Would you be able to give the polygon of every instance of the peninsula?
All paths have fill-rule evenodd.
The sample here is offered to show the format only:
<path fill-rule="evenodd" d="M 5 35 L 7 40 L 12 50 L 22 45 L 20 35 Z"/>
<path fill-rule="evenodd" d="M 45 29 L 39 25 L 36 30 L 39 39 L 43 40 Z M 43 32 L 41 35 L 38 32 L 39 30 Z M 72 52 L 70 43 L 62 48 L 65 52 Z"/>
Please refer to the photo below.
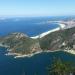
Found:
<path fill-rule="evenodd" d="M 14 33 L 9 34 L 6 36 L 0 37 L 0 46 L 3 47 L 7 48 L 7 53 L 4 55 L 14 55 L 14 58 L 25 57 L 30 57 L 34 55 L 35 54 L 37 54 L 43 52 L 53 52 L 61 50 L 64 51 L 71 53 L 74 52 L 75 46 L 75 28 L 74 26 L 69 28 L 64 24 L 60 24 L 62 23 L 58 24 L 60 25 L 58 28 L 51 30 L 47 32 L 46 32 L 34 37 L 30 37 L 23 33 L 16 32 Z"/>

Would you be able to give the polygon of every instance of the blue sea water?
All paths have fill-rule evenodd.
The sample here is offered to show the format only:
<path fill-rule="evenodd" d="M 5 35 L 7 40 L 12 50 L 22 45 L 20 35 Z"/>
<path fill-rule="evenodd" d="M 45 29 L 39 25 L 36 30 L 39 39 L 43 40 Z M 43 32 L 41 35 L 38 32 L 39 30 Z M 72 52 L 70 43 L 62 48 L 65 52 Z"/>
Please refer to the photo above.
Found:
<path fill-rule="evenodd" d="M 0 75 L 34 75 L 36 73 L 38 75 L 47 75 L 47 67 L 50 63 L 51 64 L 52 61 L 54 57 L 59 57 L 66 61 L 68 60 L 74 62 L 75 62 L 75 56 L 61 51 L 60 52 L 50 53 L 43 53 L 32 56 L 34 57 L 29 58 L 25 57 L 25 58 L 14 59 L 13 56 L 9 56 L 3 55 L 7 52 L 5 48 L 0 48 Z M 52 23 L 51 24 L 48 22 L 49 18 L 44 19 L 42 18 L 30 18 L 16 19 L 12 18 L 14 19 L 10 19 L 0 20 L 0 36 L 5 35 L 9 34 L 7 33 L 17 32 L 21 32 L 25 33 L 29 36 L 34 36 L 46 31 L 51 30 L 49 29 L 53 29 L 59 26 L 59 25 Z"/>
<path fill-rule="evenodd" d="M 6 49 L 2 48 L 0 48 L 0 75 L 34 75 L 36 73 L 38 75 L 47 75 L 48 71 L 47 70 L 48 64 L 49 66 L 52 62 L 54 57 L 60 57 L 62 60 L 67 61 L 75 62 L 75 55 L 72 55 L 61 51 L 53 53 L 52 52 L 50 53 L 43 53 L 32 56 L 34 57 L 26 58 L 28 57 L 15 59 L 14 60 L 13 56 L 5 56 L 4 54 L 6 53 Z"/>
<path fill-rule="evenodd" d="M 43 19 L 37 18 L 39 19 L 35 18 L 24 18 L 22 19 L 18 18 L 14 18 L 12 19 L 8 19 L 0 20 L 0 35 L 6 35 L 10 33 L 17 32 L 21 32 L 27 34 L 29 36 L 35 36 L 42 33 L 55 28 L 59 26 L 60 25 L 58 25 L 54 23 L 49 23 L 48 20 L 50 19 L 46 18 L 48 19 Z"/>

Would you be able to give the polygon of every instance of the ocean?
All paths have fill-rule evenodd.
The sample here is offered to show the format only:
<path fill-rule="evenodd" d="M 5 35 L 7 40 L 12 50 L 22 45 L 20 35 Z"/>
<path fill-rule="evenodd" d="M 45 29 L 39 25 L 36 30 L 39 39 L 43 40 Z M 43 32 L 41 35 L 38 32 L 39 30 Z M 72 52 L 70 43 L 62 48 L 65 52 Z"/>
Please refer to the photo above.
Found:
<path fill-rule="evenodd" d="M 35 36 L 47 31 L 55 28 L 59 26 L 58 24 L 52 23 L 49 22 L 49 18 L 44 19 L 46 18 L 42 19 L 44 18 L 39 19 L 41 18 L 12 18 L 10 19 L 6 19 L 0 20 L 0 35 L 5 35 L 15 32 L 21 32 L 27 34 L 29 36 Z"/>
<path fill-rule="evenodd" d="M 41 75 L 47 75 L 48 71 L 47 70 L 48 65 L 50 65 L 51 64 L 54 57 L 59 57 L 61 58 L 65 61 L 69 60 L 70 61 L 74 62 L 75 60 L 75 56 L 67 53 L 66 52 L 62 52 L 62 51 L 51 53 L 53 52 L 49 53 L 43 53 L 35 55 L 29 58 L 28 57 L 22 58 L 20 58 L 14 59 L 13 56 L 6 56 L 5 53 L 7 53 L 6 48 L 2 48 L 1 46 L 0 51 L 0 75 L 36 75 L 34 74 Z M 42 19 L 38 18 L 25 18 L 21 19 L 17 18 L 12 18 L 14 19 L 6 19 L 0 20 L 0 36 L 4 36 L 10 33 L 15 32 L 22 32 L 28 35 L 29 36 L 33 36 L 43 33 L 41 32 L 45 32 L 47 31 L 55 28 L 59 26 L 60 25 L 58 25 L 54 23 L 49 23 L 49 18 L 43 18 L 45 19 L 41 18 Z"/>
<path fill-rule="evenodd" d="M 56 58 L 60 57 L 62 60 L 67 61 L 75 62 L 75 55 L 72 55 L 65 52 L 59 51 L 60 52 L 56 52 L 52 53 L 54 52 L 48 53 L 43 53 L 35 55 L 29 58 L 28 57 L 22 58 L 20 58 L 14 59 L 13 56 L 9 56 L 3 55 L 6 53 L 6 49 L 4 48 L 0 48 L 0 75 L 36 75 L 34 74 L 41 75 L 48 75 L 47 67 L 52 63 L 54 57 L 58 57 Z"/>

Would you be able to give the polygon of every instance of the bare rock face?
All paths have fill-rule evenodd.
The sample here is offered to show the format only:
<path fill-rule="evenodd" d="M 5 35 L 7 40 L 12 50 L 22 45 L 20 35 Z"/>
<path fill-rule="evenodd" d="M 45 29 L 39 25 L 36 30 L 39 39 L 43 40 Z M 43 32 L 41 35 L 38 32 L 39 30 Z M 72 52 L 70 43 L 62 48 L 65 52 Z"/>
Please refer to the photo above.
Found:
<path fill-rule="evenodd" d="M 18 32 L 10 34 L 13 35 L 17 38 L 29 37 L 25 34 L 23 33 L 19 33 Z"/>

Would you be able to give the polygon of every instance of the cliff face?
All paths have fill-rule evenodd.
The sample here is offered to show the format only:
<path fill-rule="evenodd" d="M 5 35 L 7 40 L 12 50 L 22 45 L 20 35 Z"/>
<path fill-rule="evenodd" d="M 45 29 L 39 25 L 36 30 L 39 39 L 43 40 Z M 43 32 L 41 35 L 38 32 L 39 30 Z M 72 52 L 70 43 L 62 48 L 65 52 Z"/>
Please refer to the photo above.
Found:
<path fill-rule="evenodd" d="M 62 49 L 60 50 L 67 49 L 75 49 L 75 26 L 74 28 L 66 29 L 54 32 L 51 33 L 42 38 L 34 39 L 33 39 L 22 33 L 13 33 L 1 38 L 0 36 L 0 43 L 3 45 L 8 47 L 10 51 L 10 52 L 14 53 L 25 54 L 27 54 L 33 53 L 39 51 L 43 50 L 41 51 L 47 50 L 45 51 L 50 50 L 55 50 Z"/>

